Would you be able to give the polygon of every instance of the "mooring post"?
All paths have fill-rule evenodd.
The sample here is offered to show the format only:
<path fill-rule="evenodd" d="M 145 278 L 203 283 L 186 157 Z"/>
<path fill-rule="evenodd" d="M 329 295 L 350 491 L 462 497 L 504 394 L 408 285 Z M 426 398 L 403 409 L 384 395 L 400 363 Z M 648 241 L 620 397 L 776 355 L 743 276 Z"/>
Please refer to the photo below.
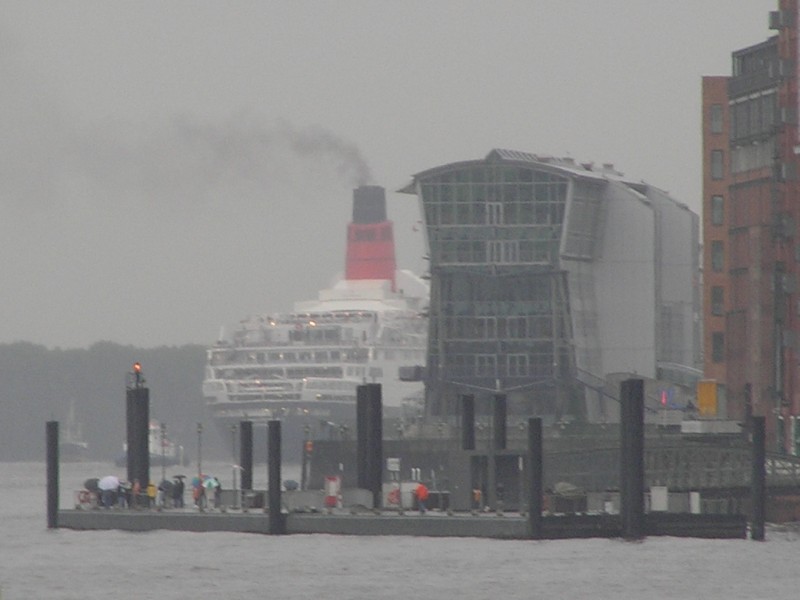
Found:
<path fill-rule="evenodd" d="M 528 498 L 528 520 L 529 536 L 533 539 L 541 539 L 542 535 L 543 482 L 543 453 L 542 422 L 541 418 L 528 418 L 528 453 L 527 458 Z"/>
<path fill-rule="evenodd" d="M 241 473 L 240 478 L 242 491 L 247 490 L 252 490 L 253 468 L 253 422 L 248 420 L 240 421 L 240 451 L 239 464 L 241 468 Z"/>
<path fill-rule="evenodd" d="M 474 395 L 461 395 L 461 428 L 462 450 L 475 450 L 475 400 Z"/>
<path fill-rule="evenodd" d="M 357 386 L 356 421 L 357 436 L 356 447 L 356 457 L 357 487 L 361 489 L 368 489 L 369 486 L 368 481 L 369 476 L 367 470 L 368 441 L 369 419 L 369 388 L 365 384 Z"/>
<path fill-rule="evenodd" d="M 620 473 L 621 489 L 621 504 L 622 536 L 626 539 L 641 539 L 644 535 L 644 389 L 643 379 L 629 379 L 621 383 L 621 469 Z"/>
<path fill-rule="evenodd" d="M 140 364 L 135 362 L 133 371 L 130 375 L 126 392 L 126 413 L 127 421 L 126 425 L 127 437 L 127 480 L 132 483 L 137 479 L 143 490 L 148 486 L 150 475 L 149 430 L 149 389 L 145 387 Z"/>
<path fill-rule="evenodd" d="M 58 527 L 59 493 L 59 423 L 56 421 L 48 421 L 46 424 L 46 460 L 47 464 L 46 468 L 47 476 L 47 520 L 48 528 L 53 529 Z"/>
<path fill-rule="evenodd" d="M 277 420 L 269 420 L 268 425 L 268 495 L 269 527 L 271 534 L 281 535 L 286 533 L 285 521 L 283 517 L 281 503 L 282 498 L 281 489 L 281 422 Z"/>
<path fill-rule="evenodd" d="M 752 454 L 751 499 L 752 510 L 751 523 L 751 540 L 765 541 L 766 498 L 765 439 L 765 417 L 757 416 L 751 418 L 752 436 Z"/>
<path fill-rule="evenodd" d="M 379 510 L 382 506 L 382 477 L 383 473 L 382 432 L 382 388 L 380 384 L 367 384 L 368 392 L 367 426 L 366 445 L 367 452 L 366 457 L 367 488 L 373 493 L 373 507 Z"/>

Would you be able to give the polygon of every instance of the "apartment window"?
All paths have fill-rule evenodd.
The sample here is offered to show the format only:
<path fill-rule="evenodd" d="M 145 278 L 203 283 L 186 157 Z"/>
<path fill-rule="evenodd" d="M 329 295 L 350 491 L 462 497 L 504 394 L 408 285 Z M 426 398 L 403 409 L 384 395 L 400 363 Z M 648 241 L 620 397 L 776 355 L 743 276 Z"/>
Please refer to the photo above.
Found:
<path fill-rule="evenodd" d="M 722 133 L 723 129 L 723 108 L 721 104 L 714 104 L 710 106 L 710 129 L 711 133 Z"/>
<path fill-rule="evenodd" d="M 711 241 L 711 264 L 713 272 L 722 272 L 724 268 L 724 247 L 722 241 Z"/>
<path fill-rule="evenodd" d="M 719 363 L 724 362 L 724 333 L 712 333 L 712 361 L 715 363 Z"/>
<path fill-rule="evenodd" d="M 711 311 L 713 315 L 718 316 L 723 315 L 724 305 L 724 288 L 720 286 L 713 286 L 711 292 Z"/>
<path fill-rule="evenodd" d="M 712 150 L 711 155 L 711 175 L 712 179 L 719 180 L 723 179 L 724 173 L 724 167 L 723 163 L 724 157 L 722 150 Z"/>
<path fill-rule="evenodd" d="M 711 197 L 711 221 L 714 226 L 723 225 L 724 219 L 724 196 L 716 195 Z"/>

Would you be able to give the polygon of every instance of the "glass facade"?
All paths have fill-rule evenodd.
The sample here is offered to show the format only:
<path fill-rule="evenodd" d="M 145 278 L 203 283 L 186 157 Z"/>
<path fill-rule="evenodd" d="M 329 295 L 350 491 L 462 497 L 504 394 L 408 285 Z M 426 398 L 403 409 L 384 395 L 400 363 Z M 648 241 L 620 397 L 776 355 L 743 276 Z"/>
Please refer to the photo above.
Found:
<path fill-rule="evenodd" d="M 517 164 L 493 163 L 489 160 L 445 167 L 418 179 L 429 243 L 432 277 L 428 373 L 439 398 L 448 384 L 473 386 L 487 390 L 532 387 L 543 384 L 552 387 L 560 363 L 571 361 L 559 348 L 568 346 L 568 306 L 563 302 L 565 279 L 557 268 L 570 180 L 556 173 Z M 451 408 L 433 403 L 432 414 L 450 414 Z M 531 413 L 530 404 L 523 412 Z"/>

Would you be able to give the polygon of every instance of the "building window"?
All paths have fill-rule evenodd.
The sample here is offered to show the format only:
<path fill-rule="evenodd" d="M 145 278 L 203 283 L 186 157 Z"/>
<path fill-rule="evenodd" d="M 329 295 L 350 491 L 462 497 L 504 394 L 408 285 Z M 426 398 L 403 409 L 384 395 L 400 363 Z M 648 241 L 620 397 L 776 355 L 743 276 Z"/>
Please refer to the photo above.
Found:
<path fill-rule="evenodd" d="M 723 161 L 724 159 L 723 150 L 712 150 L 711 155 L 711 175 L 712 179 L 719 180 L 723 179 L 724 175 Z"/>
<path fill-rule="evenodd" d="M 724 247 L 722 241 L 711 241 L 711 264 L 713 272 L 722 272 L 724 268 Z"/>
<path fill-rule="evenodd" d="M 720 195 L 716 195 L 711 197 L 711 221 L 713 225 L 722 225 L 724 221 L 724 198 Z"/>
<path fill-rule="evenodd" d="M 711 292 L 711 311 L 713 315 L 718 316 L 723 315 L 724 307 L 724 288 L 720 286 L 713 286 Z"/>
<path fill-rule="evenodd" d="M 498 202 L 488 202 L 486 205 L 486 223 L 490 225 L 499 225 L 503 223 L 503 205 Z"/>
<path fill-rule="evenodd" d="M 711 133 L 722 133 L 723 129 L 723 108 L 721 104 L 714 104 L 710 106 L 710 129 Z"/>
<path fill-rule="evenodd" d="M 712 361 L 715 363 L 719 363 L 724 362 L 724 333 L 712 333 Z"/>

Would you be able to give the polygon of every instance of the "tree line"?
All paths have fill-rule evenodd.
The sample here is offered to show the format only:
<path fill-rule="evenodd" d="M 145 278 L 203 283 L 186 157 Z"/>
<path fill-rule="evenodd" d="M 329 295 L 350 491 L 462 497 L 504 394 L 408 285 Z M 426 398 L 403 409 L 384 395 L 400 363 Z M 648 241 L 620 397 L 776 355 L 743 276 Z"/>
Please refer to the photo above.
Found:
<path fill-rule="evenodd" d="M 167 437 L 183 445 L 191 456 L 196 451 L 197 423 L 204 423 L 203 453 L 212 456 L 221 449 L 221 441 L 205 412 L 202 390 L 206 348 L 199 345 L 141 348 L 100 341 L 85 349 L 52 349 L 26 342 L 0 344 L 0 461 L 45 460 L 45 422 L 51 420 L 59 421 L 63 432 L 70 407 L 73 403 L 75 415 L 83 430 L 83 438 L 89 443 L 89 457 L 93 460 L 113 460 L 122 453 L 122 444 L 126 437 L 125 406 L 126 374 L 130 372 L 134 362 L 140 361 L 150 394 L 150 416 L 166 424 Z"/>

